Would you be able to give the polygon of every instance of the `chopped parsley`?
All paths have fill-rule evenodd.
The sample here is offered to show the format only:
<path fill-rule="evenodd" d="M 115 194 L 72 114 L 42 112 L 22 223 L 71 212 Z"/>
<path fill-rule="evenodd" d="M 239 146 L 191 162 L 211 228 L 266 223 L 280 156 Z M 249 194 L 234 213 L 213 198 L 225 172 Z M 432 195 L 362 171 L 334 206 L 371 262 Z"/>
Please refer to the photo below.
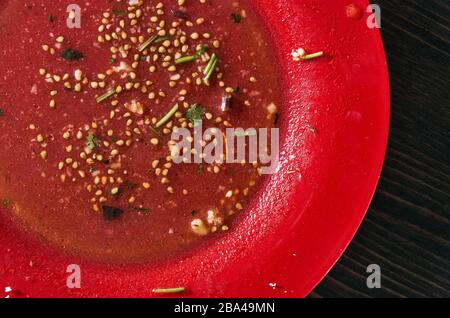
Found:
<path fill-rule="evenodd" d="M 83 58 L 83 54 L 79 51 L 69 48 L 67 48 L 62 51 L 61 56 L 63 58 L 70 61 L 75 61 L 79 60 Z"/>
<path fill-rule="evenodd" d="M 53 23 L 55 19 L 53 15 L 49 15 L 48 17 L 48 21 L 52 23 Z"/>
<path fill-rule="evenodd" d="M 93 150 L 98 146 L 99 142 L 99 141 L 95 136 L 95 135 L 91 133 L 90 132 L 86 138 L 86 145 L 89 149 Z"/>
<path fill-rule="evenodd" d="M 198 164 L 197 168 L 197 172 L 198 174 L 202 174 L 203 172 L 203 164 Z"/>
<path fill-rule="evenodd" d="M 196 124 L 196 122 L 201 121 L 205 113 L 205 109 L 199 105 L 197 104 L 193 104 L 190 108 L 185 114 L 185 118 L 189 120 L 192 124 Z"/>
<path fill-rule="evenodd" d="M 240 23 L 242 19 L 241 15 L 240 14 L 232 13 L 231 15 L 231 19 L 236 23 Z"/>
<path fill-rule="evenodd" d="M 0 117 L 2 117 L 6 114 L 5 113 L 4 109 L 0 108 Z"/>

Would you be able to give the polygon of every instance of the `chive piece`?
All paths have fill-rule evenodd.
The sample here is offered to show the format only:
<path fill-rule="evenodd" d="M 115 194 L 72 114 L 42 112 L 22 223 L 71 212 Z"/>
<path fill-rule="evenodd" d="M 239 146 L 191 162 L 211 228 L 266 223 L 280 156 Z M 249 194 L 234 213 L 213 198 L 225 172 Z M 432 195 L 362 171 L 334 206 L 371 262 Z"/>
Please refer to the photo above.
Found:
<path fill-rule="evenodd" d="M 175 114 L 178 110 L 179 107 L 177 103 L 175 106 L 173 106 L 171 110 L 163 117 L 159 120 L 155 126 L 155 128 L 159 128 L 169 121 Z"/>
<path fill-rule="evenodd" d="M 100 103 L 106 100 L 111 97 L 115 94 L 116 94 L 116 90 L 114 89 L 111 90 L 96 98 L 97 103 Z"/>
<path fill-rule="evenodd" d="M 209 85 L 209 81 L 212 75 L 213 74 L 218 63 L 218 58 L 216 54 L 214 53 L 211 58 L 206 68 L 205 67 L 204 75 L 205 73 L 204 82 Z"/>
<path fill-rule="evenodd" d="M 158 36 L 156 40 L 155 39 L 154 43 L 160 43 L 170 38 L 167 36 Z"/>
<path fill-rule="evenodd" d="M 156 129 L 151 126 L 149 126 L 149 128 L 154 135 L 156 135 L 161 141 L 163 138 L 163 137 Z"/>
<path fill-rule="evenodd" d="M 3 117 L 5 113 L 4 109 L 0 108 L 0 117 Z"/>
<path fill-rule="evenodd" d="M 207 75 L 214 62 L 217 57 L 216 53 L 213 53 L 206 67 L 203 72 L 205 76 L 206 75 Z"/>
<path fill-rule="evenodd" d="M 156 288 L 151 291 L 154 293 L 160 294 L 175 293 L 182 293 L 186 290 L 185 289 L 184 287 L 180 287 L 176 288 Z"/>
<path fill-rule="evenodd" d="M 175 64 L 181 64 L 186 63 L 197 60 L 198 58 L 198 56 L 194 55 L 189 55 L 191 56 L 187 56 L 179 58 L 175 60 Z"/>
<path fill-rule="evenodd" d="M 181 57 L 175 60 L 176 65 L 177 64 L 181 64 L 191 62 L 196 60 L 202 56 L 200 55 L 202 55 L 209 50 L 209 46 L 207 45 L 201 45 L 199 49 L 197 51 L 195 55 L 191 55 L 183 57 Z"/>
<path fill-rule="evenodd" d="M 139 52 L 141 52 L 141 53 L 147 49 L 149 45 L 150 46 L 154 41 L 155 43 L 155 40 L 159 37 L 156 35 L 152 35 L 150 38 L 139 46 Z"/>
<path fill-rule="evenodd" d="M 308 60 L 316 58 L 321 57 L 325 54 L 323 53 L 325 52 L 321 51 L 316 53 L 306 55 L 299 57 L 303 60 Z"/>
<path fill-rule="evenodd" d="M 83 53 L 80 53 L 82 52 L 69 48 L 67 48 L 62 51 L 61 56 L 63 58 L 70 61 L 74 61 L 79 60 L 83 58 Z"/>

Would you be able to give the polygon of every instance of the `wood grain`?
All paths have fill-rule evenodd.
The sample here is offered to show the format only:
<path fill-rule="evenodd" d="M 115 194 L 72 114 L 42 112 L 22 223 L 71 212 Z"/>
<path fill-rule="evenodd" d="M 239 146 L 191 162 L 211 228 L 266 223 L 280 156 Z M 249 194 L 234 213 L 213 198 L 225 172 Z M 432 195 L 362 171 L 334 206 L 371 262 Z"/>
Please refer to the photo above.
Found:
<path fill-rule="evenodd" d="M 382 8 L 382 34 L 386 49 L 390 72 L 392 99 L 391 131 L 387 156 L 379 187 L 367 216 L 351 245 L 336 266 L 310 296 L 315 297 L 450 297 L 450 117 L 449 86 L 450 72 L 450 0 L 375 0 Z M 382 289 L 368 289 L 366 285 L 366 269 L 369 264 L 379 264 L 382 272 Z"/>

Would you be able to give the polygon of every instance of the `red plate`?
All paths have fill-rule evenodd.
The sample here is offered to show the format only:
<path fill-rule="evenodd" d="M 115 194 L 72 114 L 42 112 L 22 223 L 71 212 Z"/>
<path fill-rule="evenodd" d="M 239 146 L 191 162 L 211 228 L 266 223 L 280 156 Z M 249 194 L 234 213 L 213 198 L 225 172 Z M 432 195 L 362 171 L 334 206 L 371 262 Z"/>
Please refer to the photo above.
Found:
<path fill-rule="evenodd" d="M 35 242 L 0 221 L 0 249 L 3 255 L 0 260 L 0 294 L 5 286 L 11 286 L 15 292 L 12 296 L 49 297 L 132 297 L 152 297 L 152 287 L 167 287 L 186 286 L 188 297 L 302 297 L 308 294 L 327 273 L 341 255 L 353 237 L 364 216 L 377 184 L 385 153 L 389 121 L 389 86 L 385 55 L 378 29 L 369 29 L 366 24 L 367 12 L 360 20 L 347 18 L 346 12 L 347 0 L 252 0 L 253 5 L 267 25 L 275 42 L 283 76 L 284 102 L 282 110 L 282 140 L 280 171 L 269 179 L 266 186 L 240 221 L 229 234 L 192 255 L 155 266 L 105 266 L 68 258 Z M 82 289 L 71 290 L 66 287 L 66 267 L 72 263 L 82 265 Z M 325 50 L 327 57 L 301 63 L 292 61 L 291 51 L 302 46 L 309 52 Z M 363 8 L 367 8 L 368 0 L 352 0 Z"/>

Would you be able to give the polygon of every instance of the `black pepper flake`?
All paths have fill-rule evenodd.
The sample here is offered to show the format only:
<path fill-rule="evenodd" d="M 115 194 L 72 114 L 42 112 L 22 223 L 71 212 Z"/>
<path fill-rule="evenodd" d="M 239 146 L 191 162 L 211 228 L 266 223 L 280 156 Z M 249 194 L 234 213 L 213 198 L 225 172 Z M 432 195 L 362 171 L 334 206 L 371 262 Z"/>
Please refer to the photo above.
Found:
<path fill-rule="evenodd" d="M 280 116 L 279 113 L 276 113 L 274 116 L 274 124 L 277 125 L 279 121 Z"/>
<path fill-rule="evenodd" d="M 83 58 L 83 53 L 80 52 L 76 50 L 69 48 L 67 48 L 63 50 L 61 54 L 61 57 L 67 60 L 74 61 L 79 60 Z"/>
<path fill-rule="evenodd" d="M 123 210 L 115 207 L 107 206 L 102 206 L 103 216 L 106 221 L 112 221 L 121 217 L 124 212 Z"/>
<path fill-rule="evenodd" d="M 180 10 L 176 10 L 172 9 L 171 12 L 173 16 L 180 19 L 187 20 L 189 19 L 189 17 L 186 12 Z"/>
<path fill-rule="evenodd" d="M 232 96 L 227 94 L 227 95 L 222 96 L 221 109 L 222 113 L 223 112 L 229 111 L 232 107 L 233 99 L 232 101 Z"/>

